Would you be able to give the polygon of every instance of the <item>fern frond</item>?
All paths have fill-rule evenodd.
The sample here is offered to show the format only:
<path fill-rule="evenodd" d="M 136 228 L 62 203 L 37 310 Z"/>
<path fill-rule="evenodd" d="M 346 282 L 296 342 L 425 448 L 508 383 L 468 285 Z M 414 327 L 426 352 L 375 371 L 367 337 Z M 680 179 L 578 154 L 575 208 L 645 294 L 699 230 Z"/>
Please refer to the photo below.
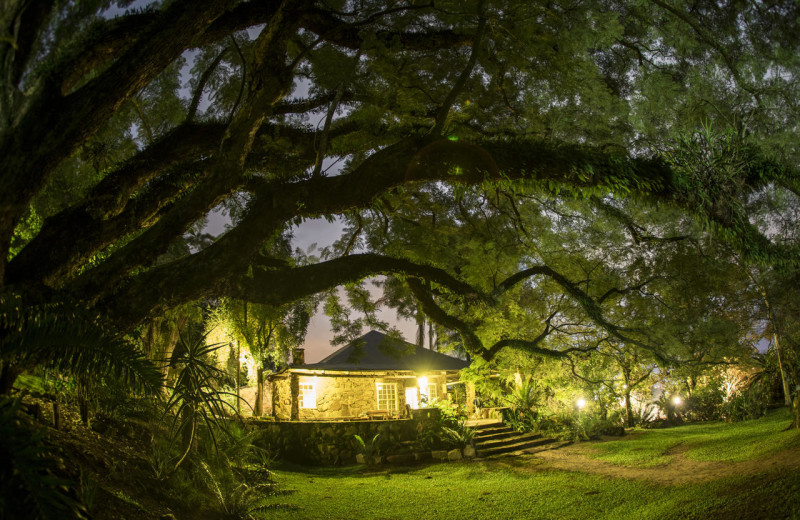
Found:
<path fill-rule="evenodd" d="M 79 309 L 68 309 L 63 304 L 34 308 L 23 308 L 18 301 L 0 301 L 0 359 L 29 367 L 38 365 L 92 378 L 112 377 L 126 385 L 131 390 L 156 394 L 161 386 L 163 377 L 160 371 L 134 344 L 118 334 L 113 333 L 101 324 L 98 319 Z"/>

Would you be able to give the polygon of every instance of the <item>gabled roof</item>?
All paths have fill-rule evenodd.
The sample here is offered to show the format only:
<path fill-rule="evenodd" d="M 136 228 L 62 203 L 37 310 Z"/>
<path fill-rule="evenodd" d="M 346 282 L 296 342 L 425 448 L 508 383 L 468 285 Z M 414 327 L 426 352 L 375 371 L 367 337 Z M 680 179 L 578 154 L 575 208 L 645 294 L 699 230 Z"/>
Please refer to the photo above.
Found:
<path fill-rule="evenodd" d="M 383 333 L 376 331 L 371 331 L 356 340 L 341 348 L 318 363 L 292 367 L 305 369 L 345 371 L 394 370 L 409 370 L 417 372 L 444 370 L 459 370 L 465 368 L 469 365 L 466 361 L 426 349 L 404 341 L 393 340 Z"/>

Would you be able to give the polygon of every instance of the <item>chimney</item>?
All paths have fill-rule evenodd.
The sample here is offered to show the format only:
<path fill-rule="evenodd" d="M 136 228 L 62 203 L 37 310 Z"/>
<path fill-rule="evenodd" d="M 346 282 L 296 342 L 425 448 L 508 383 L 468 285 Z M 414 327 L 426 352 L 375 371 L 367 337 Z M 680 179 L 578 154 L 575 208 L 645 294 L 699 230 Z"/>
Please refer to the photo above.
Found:
<path fill-rule="evenodd" d="M 294 348 L 292 358 L 292 366 L 301 366 L 305 364 L 304 357 L 304 348 Z"/>

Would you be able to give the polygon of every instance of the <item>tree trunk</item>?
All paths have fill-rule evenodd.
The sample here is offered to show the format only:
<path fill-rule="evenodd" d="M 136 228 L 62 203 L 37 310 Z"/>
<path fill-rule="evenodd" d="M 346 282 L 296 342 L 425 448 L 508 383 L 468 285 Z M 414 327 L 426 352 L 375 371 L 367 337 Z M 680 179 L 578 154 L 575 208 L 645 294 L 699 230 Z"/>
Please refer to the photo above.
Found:
<path fill-rule="evenodd" d="M 241 367 L 240 348 L 240 344 L 238 340 L 236 342 L 236 409 L 237 415 L 241 415 L 240 410 L 240 404 L 241 400 L 240 396 L 241 378 Z"/>
<path fill-rule="evenodd" d="M 632 408 L 631 401 L 631 393 L 629 387 L 625 389 L 625 400 L 626 422 L 626 427 L 633 427 L 635 426 Z"/>
<path fill-rule="evenodd" d="M 257 384 L 256 397 L 254 405 L 254 416 L 259 417 L 263 415 L 263 396 L 264 388 L 263 379 L 264 369 L 263 365 L 257 368 L 256 375 Z"/>
<path fill-rule="evenodd" d="M 53 426 L 55 430 L 61 430 L 61 425 L 60 406 L 57 400 L 52 403 L 53 413 Z"/>
<path fill-rule="evenodd" d="M 775 331 L 775 325 L 773 321 L 773 343 L 774 341 L 778 361 L 778 365 L 780 372 L 785 403 L 786 406 L 792 406 L 792 401 L 791 394 L 785 368 L 784 369 L 781 353 L 778 335 Z"/>
<path fill-rule="evenodd" d="M 24 371 L 16 365 L 4 361 L 0 370 L 0 394 L 5 395 L 10 394 L 12 390 L 17 377 Z"/>

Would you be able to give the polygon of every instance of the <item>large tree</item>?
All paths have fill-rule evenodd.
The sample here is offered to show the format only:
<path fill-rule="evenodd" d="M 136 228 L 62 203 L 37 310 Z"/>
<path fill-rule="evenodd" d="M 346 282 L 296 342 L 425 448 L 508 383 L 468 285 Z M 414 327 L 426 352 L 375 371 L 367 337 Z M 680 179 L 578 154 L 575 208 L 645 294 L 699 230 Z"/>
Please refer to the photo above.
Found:
<path fill-rule="evenodd" d="M 685 208 L 731 243 L 745 260 L 784 265 L 797 263 L 797 248 L 776 242 L 747 215 L 748 200 L 766 187 L 798 194 L 796 137 L 799 40 L 796 2 L 738 3 L 592 1 L 577 3 L 513 1 L 264 1 L 176 0 L 110 17 L 109 1 L 11 0 L 0 15 L 0 183 L 0 296 L 20 296 L 29 306 L 59 301 L 91 308 L 126 329 L 179 304 L 207 297 L 228 297 L 275 306 L 377 273 L 402 273 L 479 299 L 493 297 L 444 268 L 414 259 L 370 253 L 346 254 L 307 266 L 264 255 L 266 245 L 302 219 L 355 213 L 380 206 L 384 195 L 408 185 L 533 182 L 553 197 L 628 195 Z M 234 216 L 234 226 L 208 246 L 166 261 L 165 253 L 212 210 L 223 204 Z M 542 268 L 540 274 L 565 288 L 564 295 L 591 311 L 559 271 Z"/>

